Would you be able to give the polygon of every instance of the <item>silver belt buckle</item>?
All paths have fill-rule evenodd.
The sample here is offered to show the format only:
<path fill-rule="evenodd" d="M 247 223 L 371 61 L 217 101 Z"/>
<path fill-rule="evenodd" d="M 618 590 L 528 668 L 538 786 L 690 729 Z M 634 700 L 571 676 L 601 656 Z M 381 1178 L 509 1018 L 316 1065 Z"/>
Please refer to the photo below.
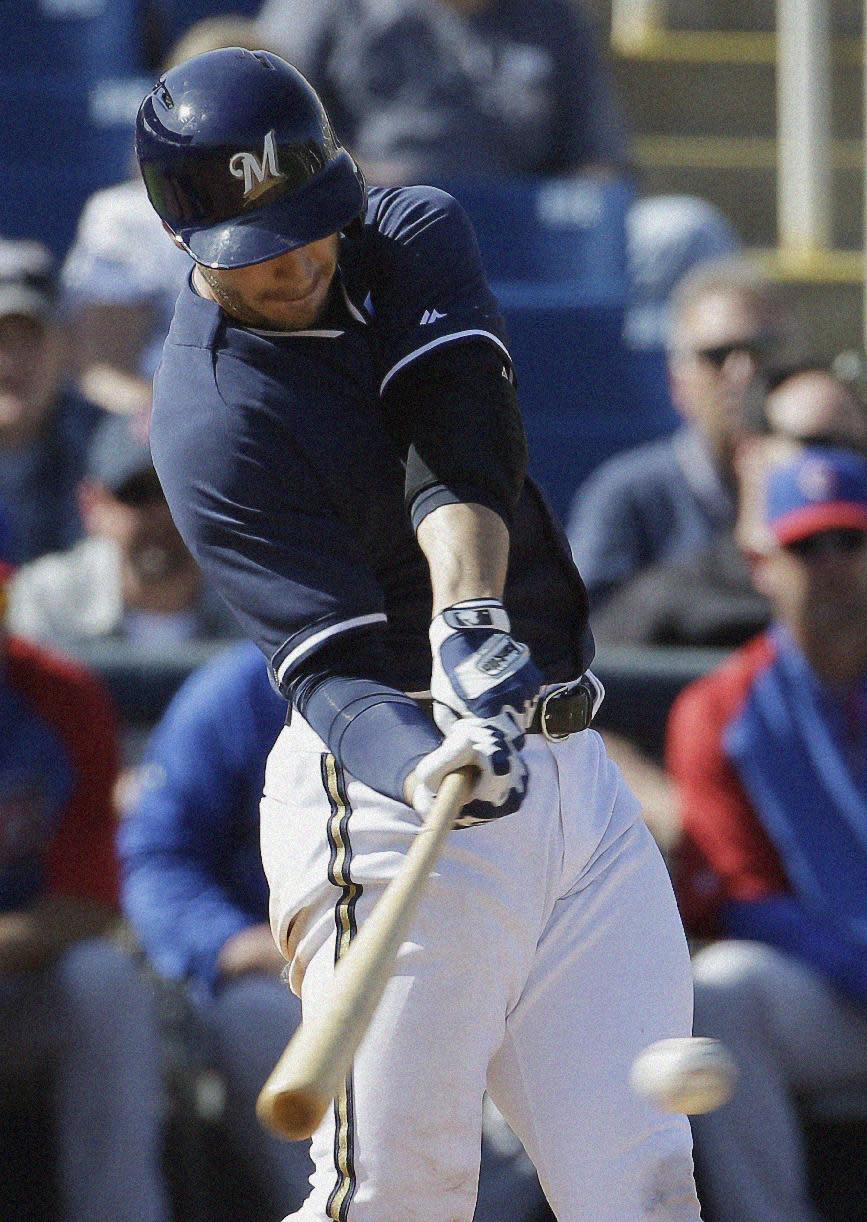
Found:
<path fill-rule="evenodd" d="M 569 737 L 569 732 L 563 733 L 555 733 L 549 730 L 547 722 L 548 711 L 547 706 L 552 699 L 561 695 L 571 685 L 561 684 L 548 691 L 541 699 L 539 723 L 544 738 L 550 742 L 562 741 Z"/>

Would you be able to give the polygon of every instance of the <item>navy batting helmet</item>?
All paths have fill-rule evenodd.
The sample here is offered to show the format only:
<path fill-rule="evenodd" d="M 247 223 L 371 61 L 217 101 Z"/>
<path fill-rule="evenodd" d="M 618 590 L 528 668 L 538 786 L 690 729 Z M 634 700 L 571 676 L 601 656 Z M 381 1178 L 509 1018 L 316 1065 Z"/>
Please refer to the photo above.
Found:
<path fill-rule="evenodd" d="M 316 91 L 296 69 L 270 52 L 229 48 L 203 53 L 167 71 L 141 104 L 136 123 L 136 154 L 150 201 L 162 220 L 198 263 L 215 268 L 239 267 L 260 262 L 320 239 L 349 225 L 365 208 L 365 186 L 361 171 L 332 131 L 330 122 Z"/>

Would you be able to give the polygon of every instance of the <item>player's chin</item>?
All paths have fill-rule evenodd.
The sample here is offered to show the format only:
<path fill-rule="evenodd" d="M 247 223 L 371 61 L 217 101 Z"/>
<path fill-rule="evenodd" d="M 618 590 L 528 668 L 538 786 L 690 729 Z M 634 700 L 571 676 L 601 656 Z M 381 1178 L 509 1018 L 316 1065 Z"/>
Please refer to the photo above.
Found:
<path fill-rule="evenodd" d="M 323 310 L 327 296 L 327 287 L 318 282 L 310 293 L 302 298 L 281 300 L 272 298 L 263 304 L 266 308 L 264 314 L 272 328 L 284 330 L 298 330 L 310 328 L 317 322 Z"/>

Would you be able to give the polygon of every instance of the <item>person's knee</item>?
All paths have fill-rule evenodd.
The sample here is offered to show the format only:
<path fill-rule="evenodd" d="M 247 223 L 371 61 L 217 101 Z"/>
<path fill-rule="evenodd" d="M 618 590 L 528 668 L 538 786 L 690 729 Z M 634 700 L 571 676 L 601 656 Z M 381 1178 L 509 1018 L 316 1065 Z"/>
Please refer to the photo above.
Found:
<path fill-rule="evenodd" d="M 87 1016 L 111 1014 L 113 1022 L 120 1026 L 150 1027 L 155 1021 L 153 1000 L 144 980 L 132 958 L 122 947 L 108 939 L 98 938 L 81 942 L 68 949 L 58 964 L 57 983 L 66 1001 L 70 1018 L 77 1014 L 89 1021 Z"/>
<path fill-rule="evenodd" d="M 729 1031 L 742 1029 L 744 1024 L 755 1021 L 765 991 L 776 975 L 776 951 L 760 943 L 732 940 L 713 944 L 699 952 L 693 959 L 694 999 L 694 1030 L 697 1035 L 726 1035 Z"/>

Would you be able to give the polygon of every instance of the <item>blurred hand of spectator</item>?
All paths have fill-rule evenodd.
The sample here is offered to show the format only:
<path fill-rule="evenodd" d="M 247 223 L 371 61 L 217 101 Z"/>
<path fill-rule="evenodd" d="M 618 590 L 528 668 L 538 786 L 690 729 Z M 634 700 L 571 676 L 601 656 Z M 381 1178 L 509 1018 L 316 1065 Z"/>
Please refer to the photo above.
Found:
<path fill-rule="evenodd" d="M 219 974 L 224 980 L 234 978 L 252 972 L 260 972 L 266 974 L 279 974 L 285 962 L 277 948 L 270 927 L 266 922 L 242 930 L 228 938 L 220 950 L 217 962 Z"/>
<path fill-rule="evenodd" d="M 116 914 L 111 909 L 72 897 L 47 897 L 38 901 L 29 908 L 0 914 L 0 975 L 37 971 L 52 962 L 72 944 L 105 934 L 116 920 Z"/>

